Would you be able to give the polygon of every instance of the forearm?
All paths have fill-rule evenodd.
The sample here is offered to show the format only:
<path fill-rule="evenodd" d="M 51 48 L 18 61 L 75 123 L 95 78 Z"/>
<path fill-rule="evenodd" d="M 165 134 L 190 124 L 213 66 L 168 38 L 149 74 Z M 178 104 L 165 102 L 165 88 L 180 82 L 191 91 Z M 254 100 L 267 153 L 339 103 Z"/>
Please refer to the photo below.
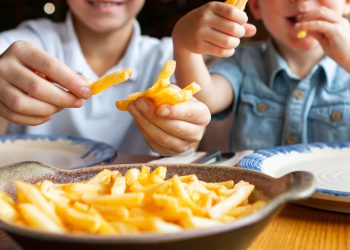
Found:
<path fill-rule="evenodd" d="M 184 50 L 180 49 L 175 46 L 174 57 L 177 63 L 176 71 L 176 75 L 177 83 L 180 87 L 184 87 L 190 83 L 195 82 L 199 84 L 203 88 L 196 95 L 197 99 L 205 103 L 210 109 L 211 113 L 215 113 L 220 111 L 225 108 L 227 102 L 223 102 L 227 98 L 217 98 L 228 94 L 227 90 L 219 83 L 214 83 L 213 79 L 209 72 L 202 55 L 193 53 L 189 51 Z"/>

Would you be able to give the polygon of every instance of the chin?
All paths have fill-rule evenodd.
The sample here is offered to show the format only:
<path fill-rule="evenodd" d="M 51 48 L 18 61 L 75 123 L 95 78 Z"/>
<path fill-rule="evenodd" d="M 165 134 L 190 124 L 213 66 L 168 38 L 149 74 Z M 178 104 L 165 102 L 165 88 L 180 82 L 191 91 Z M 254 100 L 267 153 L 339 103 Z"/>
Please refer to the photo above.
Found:
<path fill-rule="evenodd" d="M 316 39 L 312 38 L 306 38 L 301 40 L 299 39 L 294 41 L 292 47 L 299 51 L 305 52 L 309 50 L 311 50 L 320 46 L 319 42 Z"/>

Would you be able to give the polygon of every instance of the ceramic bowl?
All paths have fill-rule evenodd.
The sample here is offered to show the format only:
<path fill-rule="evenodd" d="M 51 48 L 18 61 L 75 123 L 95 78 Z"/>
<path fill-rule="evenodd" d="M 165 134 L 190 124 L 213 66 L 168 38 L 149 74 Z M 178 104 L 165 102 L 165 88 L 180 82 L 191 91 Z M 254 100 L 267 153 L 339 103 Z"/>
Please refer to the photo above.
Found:
<path fill-rule="evenodd" d="M 175 250 L 214 249 L 212 250 L 246 249 L 274 216 L 278 213 L 286 202 L 304 199 L 312 195 L 315 189 L 315 182 L 312 174 L 300 171 L 291 173 L 279 178 L 273 178 L 264 174 L 240 168 L 193 164 L 167 164 L 167 178 L 176 174 L 181 175 L 196 174 L 199 179 L 210 182 L 226 181 L 231 179 L 236 182 L 244 180 L 254 184 L 256 188 L 251 196 L 252 201 L 262 199 L 267 201 L 267 205 L 262 209 L 251 215 L 224 225 L 211 228 L 184 231 L 180 233 L 156 234 L 147 234 L 127 236 L 106 236 L 92 235 L 58 234 L 47 233 L 19 227 L 0 222 L 0 228 L 13 238 L 20 245 L 26 249 L 64 250 L 73 249 L 95 250 L 116 249 L 134 250 L 138 249 L 149 250 L 158 250 L 162 249 Z M 116 169 L 124 173 L 131 168 L 140 168 L 142 164 L 113 165 L 93 167 L 82 169 L 66 170 L 60 169 L 34 162 L 25 162 L 0 168 L 0 190 L 6 191 L 14 196 L 14 181 L 19 179 L 33 183 L 46 179 L 62 183 L 79 181 L 88 179 L 105 168 L 114 170 Z M 157 166 L 148 165 L 152 168 Z"/>
<path fill-rule="evenodd" d="M 24 161 L 36 161 L 55 166 L 59 168 L 79 168 L 102 164 L 111 163 L 117 156 L 117 150 L 113 147 L 105 143 L 74 136 L 52 135 L 13 134 L 7 135 L 0 135 L 0 167 Z"/>

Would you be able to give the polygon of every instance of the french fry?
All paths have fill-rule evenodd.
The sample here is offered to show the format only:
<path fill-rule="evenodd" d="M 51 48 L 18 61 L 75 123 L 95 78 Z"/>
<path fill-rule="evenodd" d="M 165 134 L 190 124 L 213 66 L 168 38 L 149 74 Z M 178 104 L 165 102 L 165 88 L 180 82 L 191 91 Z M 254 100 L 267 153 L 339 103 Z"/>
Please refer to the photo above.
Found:
<path fill-rule="evenodd" d="M 307 35 L 307 31 L 305 30 L 299 30 L 297 33 L 297 38 L 300 39 L 304 39 Z"/>
<path fill-rule="evenodd" d="M 197 175 L 174 176 L 170 179 L 166 179 L 167 171 L 165 167 L 160 166 L 153 170 L 147 166 L 142 166 L 140 170 L 136 168 L 129 169 L 124 176 L 118 171 L 103 170 L 88 180 L 71 183 L 57 184 L 46 180 L 34 185 L 20 181 L 16 182 L 17 190 L 17 202 L 5 193 L 0 192 L 0 219 L 5 222 L 49 232 L 62 233 L 82 233 L 106 235 L 128 235 L 153 232 L 158 233 L 175 233 L 186 229 L 205 228 L 221 225 L 251 214 L 265 206 L 265 201 L 249 202 L 248 198 L 255 186 L 241 180 L 236 186 L 233 181 L 210 183 L 198 180 Z M 172 71 L 171 64 L 163 76 L 168 77 Z M 191 91 L 190 87 L 185 91 Z"/>
<path fill-rule="evenodd" d="M 54 208 L 53 204 L 50 204 L 41 193 L 35 186 L 21 181 L 16 181 L 16 185 L 17 191 L 20 197 L 25 197 L 25 201 L 29 201 L 30 202 L 36 207 L 44 213 L 50 218 L 59 226 L 62 226 L 62 223 L 60 219 L 57 215 Z M 33 210 L 32 208 L 28 208 L 29 210 Z M 26 208 L 23 209 L 26 210 Z"/>
<path fill-rule="evenodd" d="M 65 231 L 62 227 L 58 225 L 46 214 L 39 208 L 32 204 L 27 203 L 23 203 L 18 205 L 18 208 L 20 212 L 22 217 L 28 225 L 36 229 L 49 232 L 58 233 L 62 233 Z"/>
<path fill-rule="evenodd" d="M 116 106 L 119 110 L 124 111 L 128 111 L 128 106 L 130 102 L 134 101 L 138 98 L 143 96 L 152 100 L 156 106 L 160 106 L 166 104 L 170 105 L 174 105 L 183 102 L 189 101 L 195 93 L 196 93 L 201 89 L 199 85 L 195 83 L 191 83 L 190 85 L 186 87 L 182 90 L 175 89 L 171 87 L 170 79 L 175 70 L 176 66 L 176 62 L 172 60 L 168 60 L 164 65 L 158 76 L 156 81 L 151 87 L 144 91 L 134 93 L 128 96 L 127 100 L 120 100 L 116 101 Z"/>
<path fill-rule="evenodd" d="M 242 10 L 244 10 L 245 7 L 248 1 L 249 0 L 228 0 L 226 1 L 225 2 L 225 3 L 236 7 Z"/>
<path fill-rule="evenodd" d="M 7 222 L 12 222 L 18 219 L 18 214 L 14 206 L 15 204 L 15 203 L 11 197 L 5 193 L 4 192 L 0 192 L 0 219 Z"/>
<path fill-rule="evenodd" d="M 246 182 L 242 181 L 239 182 L 239 183 L 235 185 L 232 195 L 214 206 L 208 211 L 210 218 L 216 219 L 221 217 L 232 209 L 232 207 L 238 206 L 240 204 L 249 197 L 254 188 L 254 186 Z"/>
<path fill-rule="evenodd" d="M 101 78 L 90 85 L 92 94 L 94 95 L 99 93 L 112 86 L 126 81 L 131 76 L 132 72 L 132 70 L 130 69 L 123 69 L 123 70 L 116 72 L 112 73 Z"/>
<path fill-rule="evenodd" d="M 89 204 L 94 205 L 116 206 L 120 206 L 123 205 L 127 207 L 140 206 L 144 198 L 144 193 L 125 193 L 127 194 L 119 195 L 102 195 L 98 196 L 84 195 L 82 198 L 83 201 Z"/>
<path fill-rule="evenodd" d="M 90 233 L 96 233 L 99 229 L 101 225 L 101 219 L 97 216 L 94 214 L 89 213 L 85 212 L 82 212 L 75 208 L 68 205 L 57 203 L 56 206 L 57 213 L 58 213 L 66 225 L 67 225 L 74 230 L 80 231 L 84 231 Z"/>

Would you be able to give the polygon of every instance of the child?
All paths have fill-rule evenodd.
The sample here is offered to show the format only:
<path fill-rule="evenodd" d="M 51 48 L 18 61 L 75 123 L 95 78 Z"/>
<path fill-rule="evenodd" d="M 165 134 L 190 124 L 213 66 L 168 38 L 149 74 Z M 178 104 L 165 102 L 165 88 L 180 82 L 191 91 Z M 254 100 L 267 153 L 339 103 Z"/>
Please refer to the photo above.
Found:
<path fill-rule="evenodd" d="M 234 123 L 231 135 L 231 150 L 257 149 L 285 144 L 337 141 L 350 141 L 350 54 L 348 49 L 350 45 L 350 30 L 349 21 L 342 16 L 349 14 L 350 8 L 350 0 L 249 0 L 248 3 L 251 11 L 255 18 L 262 20 L 271 37 L 266 43 L 242 46 L 235 52 L 234 47 L 238 45 L 241 37 L 255 33 L 254 27 L 246 23 L 248 18 L 243 11 L 220 2 L 211 2 L 187 14 L 176 25 L 173 32 L 175 56 L 178 64 L 176 76 L 179 83 L 198 82 L 203 88 L 196 97 L 208 105 L 212 113 L 232 111 L 234 115 Z M 224 57 L 233 56 L 223 60 L 208 72 L 201 54 L 208 54 Z M 296 35 L 301 31 L 307 31 L 307 37 L 301 39 Z"/>
<path fill-rule="evenodd" d="M 152 149 L 162 155 L 173 155 L 193 148 L 200 139 L 206 126 L 210 119 L 210 112 L 204 104 L 195 100 L 172 106 L 164 105 L 157 109 L 149 99 L 141 98 L 129 105 L 129 113 L 117 111 L 114 101 L 125 98 L 128 94 L 148 88 L 152 85 L 165 61 L 172 57 L 172 43 L 170 38 L 161 40 L 141 35 L 136 17 L 144 4 L 144 0 L 132 0 L 128 1 L 112 0 L 107 1 L 97 0 L 67 0 L 70 10 L 65 23 L 54 23 L 45 19 L 25 22 L 16 29 L 0 34 L 0 67 L 0 116 L 12 122 L 7 129 L 8 133 L 58 134 L 75 135 L 108 143 L 116 147 L 119 151 L 133 153 L 145 153 L 149 151 L 144 139 Z M 79 74 L 93 80 L 123 68 L 132 68 L 133 73 L 128 82 L 118 85 L 91 98 L 90 87 Z M 60 88 L 51 82 L 59 84 L 67 90 Z"/>

